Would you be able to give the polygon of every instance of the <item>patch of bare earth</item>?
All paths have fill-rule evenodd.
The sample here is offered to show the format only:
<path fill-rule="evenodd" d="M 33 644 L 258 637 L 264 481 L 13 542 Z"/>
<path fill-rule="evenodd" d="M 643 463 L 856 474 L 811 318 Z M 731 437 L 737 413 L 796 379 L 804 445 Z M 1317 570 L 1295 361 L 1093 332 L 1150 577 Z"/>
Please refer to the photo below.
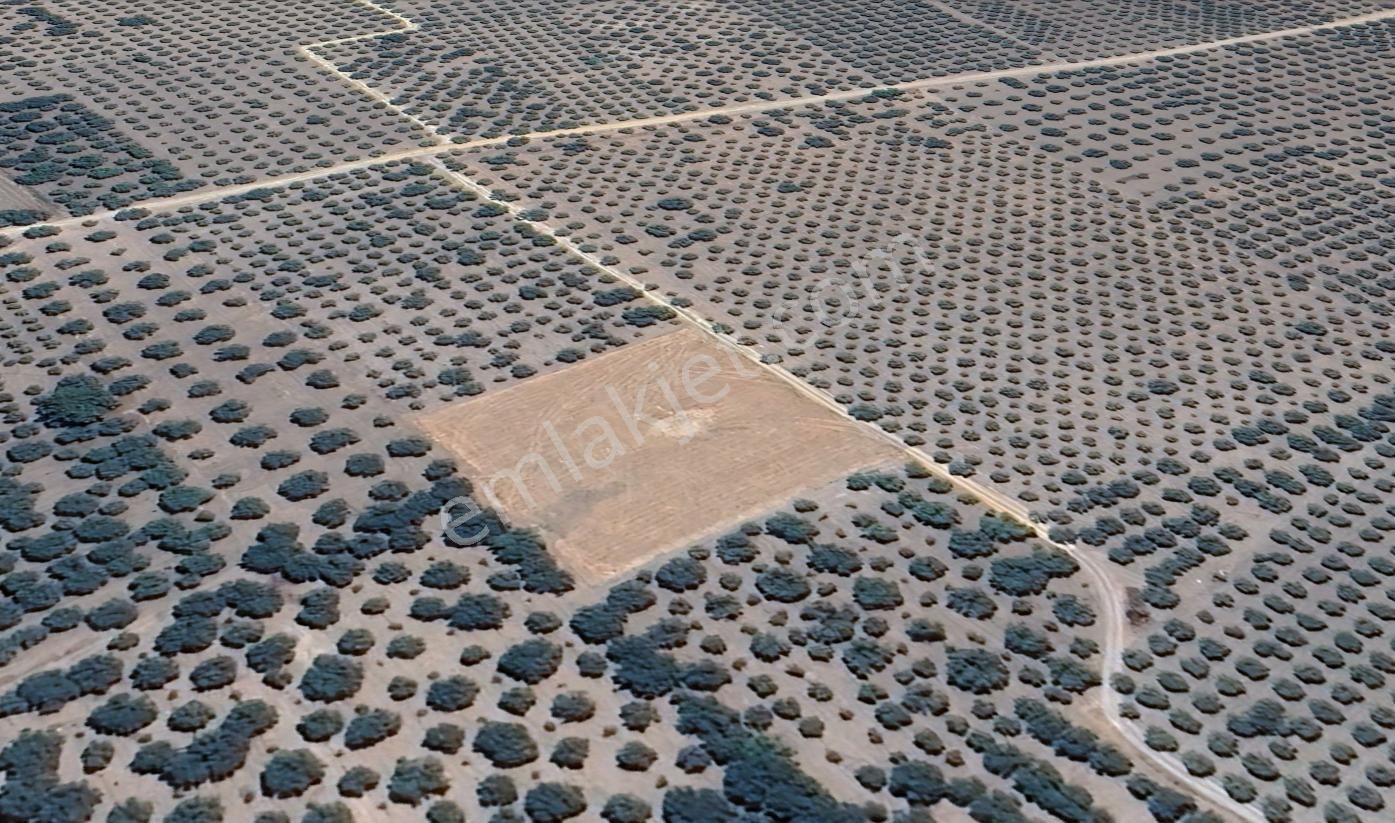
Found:
<path fill-rule="evenodd" d="M 765 511 L 805 489 L 896 457 L 896 450 L 839 413 L 818 404 L 767 371 L 694 329 L 683 329 L 509 388 L 421 416 L 416 422 L 429 435 L 460 458 L 482 504 L 495 506 L 515 524 L 538 528 L 561 563 L 585 583 L 598 582 L 722 528 Z M 462 524 L 459 534 L 469 536 L 470 524 Z"/>

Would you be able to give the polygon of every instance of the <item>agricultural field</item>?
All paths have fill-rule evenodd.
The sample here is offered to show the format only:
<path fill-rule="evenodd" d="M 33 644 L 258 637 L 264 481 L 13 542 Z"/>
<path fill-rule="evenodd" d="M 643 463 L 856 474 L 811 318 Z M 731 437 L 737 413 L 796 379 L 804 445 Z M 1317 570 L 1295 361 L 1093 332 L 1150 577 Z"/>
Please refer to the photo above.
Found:
<path fill-rule="evenodd" d="M 951 0 L 850 4 L 732 0 L 266 3 L 0 0 L 0 821 L 159 823 L 527 822 L 976 823 L 1366 823 L 1395 815 L 1395 305 L 1395 10 L 1380 2 Z"/>
<path fill-rule="evenodd" d="M 364 4 L 334 0 L 295 3 L 198 1 L 197 11 L 147 0 L 110 2 L 2 3 L 0 16 L 0 172 L 53 204 L 42 217 L 56 218 L 117 209 L 145 199 L 174 197 L 204 188 L 231 186 L 304 173 L 431 142 L 432 136 L 409 119 L 324 73 L 301 48 L 308 43 L 389 29 L 396 19 Z M 13 219 L 6 225 L 36 222 Z"/>
<path fill-rule="evenodd" d="M 459 457 L 471 476 L 483 478 L 479 496 L 514 522 L 531 522 L 572 572 L 589 581 L 602 581 L 655 555 L 681 548 L 712 529 L 714 511 L 727 520 L 757 514 L 801 490 L 896 456 L 896 451 L 879 439 L 850 425 L 838 411 L 825 408 L 696 329 L 684 329 L 486 398 L 451 405 L 418 420 L 420 428 Z M 774 416 L 785 424 L 773 432 L 765 423 Z"/>
<path fill-rule="evenodd" d="M 326 47 L 322 54 L 353 79 L 387 91 L 405 110 L 456 141 L 574 128 L 774 99 L 786 99 L 923 78 L 1030 65 L 1038 54 L 934 3 L 876 3 L 854 9 L 838 4 L 754 3 L 743 0 L 662 1 L 640 5 L 611 1 L 581 4 L 548 0 L 503 0 L 488 6 L 425 1 L 398 6 L 419 28 Z"/>

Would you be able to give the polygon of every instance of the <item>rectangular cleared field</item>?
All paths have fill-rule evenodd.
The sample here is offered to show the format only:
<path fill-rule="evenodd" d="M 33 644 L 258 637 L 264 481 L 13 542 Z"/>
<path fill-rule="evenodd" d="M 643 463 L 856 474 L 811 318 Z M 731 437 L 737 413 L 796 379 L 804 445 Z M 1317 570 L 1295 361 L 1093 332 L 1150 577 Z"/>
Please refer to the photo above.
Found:
<path fill-rule="evenodd" d="M 591 360 L 510 389 L 453 405 L 420 418 L 417 425 L 466 463 L 465 473 L 476 480 L 480 504 L 495 506 L 515 523 L 539 528 L 562 563 L 582 580 L 597 582 L 733 522 L 761 512 L 803 490 L 897 456 L 897 451 L 847 418 L 819 405 L 776 377 L 695 330 L 685 329 Z"/>

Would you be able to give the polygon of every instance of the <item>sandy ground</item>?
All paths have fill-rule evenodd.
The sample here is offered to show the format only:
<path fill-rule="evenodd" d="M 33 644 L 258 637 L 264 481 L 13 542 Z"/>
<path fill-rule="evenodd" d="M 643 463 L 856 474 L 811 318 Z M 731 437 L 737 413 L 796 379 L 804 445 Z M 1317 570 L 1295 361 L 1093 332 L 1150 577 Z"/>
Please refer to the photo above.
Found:
<path fill-rule="evenodd" d="M 731 523 L 769 508 L 799 490 L 888 459 L 896 454 L 888 445 L 804 397 L 763 370 L 734 359 L 698 330 L 682 330 L 476 400 L 466 401 L 420 418 L 416 425 L 465 461 L 486 502 L 496 504 L 513 522 L 538 527 L 566 566 L 587 583 L 605 579 L 712 530 L 715 517 Z"/>

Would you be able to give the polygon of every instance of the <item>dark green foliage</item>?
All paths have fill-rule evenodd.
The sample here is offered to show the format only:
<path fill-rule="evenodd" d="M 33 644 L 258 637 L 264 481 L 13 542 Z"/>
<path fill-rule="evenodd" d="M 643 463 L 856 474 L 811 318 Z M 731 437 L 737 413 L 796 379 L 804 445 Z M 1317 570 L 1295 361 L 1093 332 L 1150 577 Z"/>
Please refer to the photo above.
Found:
<path fill-rule="evenodd" d="M 622 746 L 616 755 L 616 761 L 620 768 L 627 771 L 645 771 L 657 760 L 658 756 L 654 750 L 639 741 L 630 741 Z"/>
<path fill-rule="evenodd" d="M 355 750 L 370 747 L 398 733 L 401 728 L 401 719 L 397 713 L 382 709 L 370 709 L 355 715 L 349 722 L 344 732 L 343 742 L 348 749 Z"/>
<path fill-rule="evenodd" d="M 1093 611 L 1088 605 L 1072 595 L 1063 595 L 1055 600 L 1053 607 L 1053 613 L 1057 619 L 1067 626 L 1091 626 L 1095 621 L 1095 615 Z"/>
<path fill-rule="evenodd" d="M 135 199 L 165 196 L 198 188 L 203 182 L 184 178 L 178 169 L 120 133 L 111 121 L 66 95 L 44 95 L 6 102 L 0 112 L 6 119 L 1 123 L 0 168 L 5 168 L 17 184 L 38 188 L 44 196 L 73 215 L 85 215 L 105 209 L 119 209 Z M 32 19 L 25 27 L 43 26 L 36 30 L 48 37 L 64 38 L 96 33 L 76 22 L 38 5 L 18 9 L 19 13 Z M 37 222 L 45 216 L 24 208 L 0 213 L 0 225 L 23 225 Z M 32 237 L 49 236 L 37 227 L 26 234 Z M 138 16 L 121 18 L 130 22 L 142 19 Z"/>
<path fill-rule="evenodd" d="M 282 482 L 277 489 L 278 494 L 290 501 L 297 502 L 320 496 L 330 489 L 329 476 L 319 471 L 306 471 L 295 475 Z"/>
<path fill-rule="evenodd" d="M 570 737 L 560 740 L 554 750 L 549 760 L 554 764 L 565 769 L 579 769 L 583 767 L 590 750 L 589 741 L 583 738 Z"/>
<path fill-rule="evenodd" d="M 329 419 L 329 415 L 322 408 L 314 407 L 307 407 L 294 410 L 289 417 L 290 421 L 300 427 L 314 427 L 322 424 Z"/>
<path fill-rule="evenodd" d="M 525 531 L 502 531 L 486 540 L 485 545 L 499 562 L 514 566 L 522 580 L 524 590 L 533 593 L 561 594 L 571 590 L 574 585 L 571 575 L 559 569 L 536 535 Z"/>
<path fill-rule="evenodd" d="M 52 445 L 46 441 L 26 441 L 9 448 L 6 453 L 6 457 L 13 463 L 32 463 L 42 459 L 52 453 Z"/>
<path fill-rule="evenodd" d="M 40 398 L 36 404 L 40 421 L 49 426 L 63 428 L 89 425 L 97 422 L 117 406 L 117 401 L 102 383 L 89 375 L 69 375 L 59 380 L 51 393 Z"/>
<path fill-rule="evenodd" d="M 423 439 L 414 437 L 390 441 L 385 449 L 390 457 L 398 458 L 423 456 L 429 452 L 431 448 L 430 443 Z"/>
<path fill-rule="evenodd" d="M 978 732 L 968 735 L 968 745 L 983 756 L 984 769 L 1009 781 L 1017 792 L 1029 802 L 1062 820 L 1093 820 L 1095 813 L 1092 796 L 1082 788 L 1066 783 L 1059 773 L 1049 765 L 1029 756 L 1012 746 L 1001 744 Z"/>
<path fill-rule="evenodd" d="M 845 666 L 858 678 L 869 678 L 873 673 L 883 671 L 892 661 L 892 650 L 873 641 L 863 638 L 856 638 L 844 649 L 841 658 Z"/>
<path fill-rule="evenodd" d="M 888 788 L 892 796 L 905 799 L 907 803 L 913 806 L 932 806 L 947 796 L 949 787 L 939 769 L 927 762 L 911 760 L 895 764 L 890 772 Z"/>
<path fill-rule="evenodd" d="M 276 724 L 277 718 L 275 710 L 261 701 L 252 700 L 236 704 L 215 730 L 199 734 L 185 748 L 170 751 L 157 766 L 162 781 L 175 788 L 188 788 L 206 783 L 226 780 L 235 774 L 245 763 L 252 738 L 262 734 Z"/>
<path fill-rule="evenodd" d="M 819 820 L 828 823 L 860 823 L 864 818 L 860 810 L 838 804 L 814 781 L 798 769 L 774 742 L 745 728 L 736 714 L 709 697 L 684 696 L 678 700 L 679 732 L 697 736 L 714 761 L 724 767 L 723 792 L 728 801 L 744 809 L 780 820 Z"/>
<path fill-rule="evenodd" d="M 552 716 L 563 723 L 579 723 L 584 720 L 589 720 L 596 712 L 596 705 L 585 692 L 565 692 L 552 699 Z"/>
<path fill-rule="evenodd" d="M 255 497 L 239 499 L 233 506 L 229 515 L 232 520 L 254 520 L 263 518 L 270 513 L 271 508 L 263 499 Z"/>
<path fill-rule="evenodd" d="M 451 613 L 450 624 L 452 628 L 470 630 L 486 630 L 500 628 L 509 613 L 508 605 L 492 594 L 467 594 L 460 597 Z"/>
<path fill-rule="evenodd" d="M 554 674 L 560 665 L 562 657 L 562 649 L 555 644 L 540 638 L 534 638 L 510 647 L 500 656 L 498 665 L 499 671 L 507 676 L 530 685 L 536 685 Z"/>
<path fill-rule="evenodd" d="M 981 531 L 966 531 L 958 529 L 952 529 L 948 543 L 949 551 L 960 559 L 970 560 L 990 556 L 997 550 L 992 536 Z"/>
<path fill-rule="evenodd" d="M 642 295 L 639 291 L 631 287 L 619 287 L 617 288 L 593 292 L 592 297 L 596 305 L 604 307 L 617 305 L 637 299 Z"/>
<path fill-rule="evenodd" d="M 388 586 L 407 581 L 411 576 L 410 570 L 402 563 L 390 561 L 379 565 L 373 572 L 373 579 L 377 584 Z"/>
<path fill-rule="evenodd" d="M 153 690 L 158 689 L 177 678 L 179 673 L 179 668 L 175 661 L 161 657 L 151 657 L 139 661 L 132 669 L 130 676 L 130 681 L 135 688 L 142 690 Z"/>
<path fill-rule="evenodd" d="M 632 306 L 623 310 L 621 316 L 625 323 L 638 327 L 647 327 L 657 323 L 670 320 L 677 316 L 675 311 L 669 307 L 655 304 L 655 305 Z"/>
<path fill-rule="evenodd" d="M 164 655 L 190 654 L 206 650 L 217 638 L 217 624 L 213 619 L 199 615 L 186 615 L 165 626 L 156 636 L 154 646 L 156 651 Z"/>
<path fill-rule="evenodd" d="M 339 593 L 332 588 L 320 588 L 307 593 L 300 600 L 301 608 L 296 617 L 296 623 L 313 629 L 324 629 L 339 621 Z"/>
<path fill-rule="evenodd" d="M 324 778 L 324 769 L 319 760 L 306 749 L 277 751 L 269 758 L 260 775 L 260 784 L 263 796 L 282 798 L 299 796 L 311 787 L 318 784 Z"/>
<path fill-rule="evenodd" d="M 473 751 L 484 757 L 497 768 L 512 768 L 532 762 L 539 757 L 538 748 L 525 727 L 519 724 L 485 721 L 480 726 L 472 745 Z"/>
<path fill-rule="evenodd" d="M 1005 687 L 1008 683 L 1009 671 L 998 656 L 984 649 L 970 648 L 950 648 L 947 653 L 946 675 L 949 682 L 958 689 L 975 694 L 987 694 Z"/>
<path fill-rule="evenodd" d="M 208 691 L 224 687 L 231 684 L 237 676 L 237 663 L 229 656 L 218 656 L 200 662 L 190 673 L 189 678 L 196 691 Z"/>
<path fill-rule="evenodd" d="M 215 798 L 193 797 L 179 802 L 164 819 L 163 823 L 222 823 L 224 819 L 224 811 L 219 800 Z"/>
<path fill-rule="evenodd" d="M 344 726 L 344 721 L 342 716 L 338 711 L 330 709 L 320 709 L 305 715 L 297 725 L 296 729 L 303 739 L 309 742 L 323 742 L 329 739 L 339 732 Z"/>
<path fill-rule="evenodd" d="M 1016 623 L 1009 626 L 1004 635 L 1005 648 L 1012 652 L 1034 658 L 1043 658 L 1054 649 L 1046 636 L 1037 632 L 1030 627 L 1020 623 Z"/>
<path fill-rule="evenodd" d="M 360 438 L 353 430 L 341 429 L 330 429 L 317 432 L 310 438 L 309 448 L 317 454 L 328 454 L 359 442 Z M 360 475 L 346 469 L 351 476 L 367 476 L 382 472 L 382 460 L 375 454 L 368 455 L 354 455 L 349 458 L 349 468 L 353 465 L 356 459 L 367 461 L 363 468 L 369 469 Z M 376 472 L 372 469 L 376 465 Z"/>
<path fill-rule="evenodd" d="M 997 612 L 997 606 L 994 600 L 977 587 L 952 587 L 946 600 L 946 606 L 957 613 L 967 618 L 977 620 L 985 620 L 992 617 Z"/>
<path fill-rule="evenodd" d="M 202 426 L 198 422 L 191 420 L 169 420 L 160 422 L 153 430 L 156 436 L 170 442 L 175 442 L 189 439 L 202 430 Z"/>
<path fill-rule="evenodd" d="M 465 732 L 461 727 L 447 723 L 442 723 L 428 728 L 423 741 L 423 746 L 429 750 L 447 754 L 455 754 L 463 747 L 465 738 Z"/>
<path fill-rule="evenodd" d="M 998 515 L 990 514 L 980 518 L 979 531 L 997 543 L 1009 543 L 1022 540 L 1032 535 L 1032 531 L 1026 524 Z"/>
<path fill-rule="evenodd" d="M 526 716 L 536 703 L 536 696 L 532 689 L 526 686 L 521 686 L 507 689 L 500 695 L 497 704 L 499 708 L 511 714 L 521 717 Z"/>
<path fill-rule="evenodd" d="M 0 476 L 0 527 L 8 532 L 15 533 L 37 527 L 44 521 L 44 517 L 34 510 L 33 503 L 38 488 L 19 484 L 6 476 Z"/>
<path fill-rule="evenodd" d="M 402 758 L 398 760 L 388 786 L 389 799 L 396 803 L 401 803 L 415 806 L 428 796 L 443 794 L 450 786 L 440 761 L 433 757 L 427 757 L 412 759 Z"/>
<path fill-rule="evenodd" d="M 150 823 L 153 812 L 153 806 L 150 802 L 136 798 L 129 798 L 116 804 L 109 813 L 106 823 Z"/>
<path fill-rule="evenodd" d="M 226 583 L 220 588 L 219 592 L 227 606 L 233 610 L 239 617 L 259 619 L 269 618 L 277 614 L 282 606 L 282 597 L 275 587 L 258 581 L 240 579 Z"/>
<path fill-rule="evenodd" d="M 222 403 L 210 410 L 209 417 L 216 423 L 225 424 L 240 423 L 246 420 L 251 411 L 251 406 L 243 400 L 233 398 Z"/>
<path fill-rule="evenodd" d="M 565 784 L 547 782 L 536 785 L 529 789 L 524 798 L 524 809 L 531 823 L 556 823 L 577 817 L 585 811 L 587 807 L 583 793 L 578 787 Z"/>
<path fill-rule="evenodd" d="M 379 782 L 379 777 L 373 770 L 362 766 L 356 766 L 345 772 L 338 782 L 337 787 L 341 795 L 347 797 L 360 797 L 375 788 Z"/>
<path fill-rule="evenodd" d="M 664 564 L 655 575 L 655 581 L 659 586 L 674 592 L 681 592 L 697 589 L 706 579 L 706 573 L 704 567 L 697 561 L 689 557 L 677 557 Z"/>
<path fill-rule="evenodd" d="M 607 659 L 617 665 L 611 677 L 616 686 L 642 699 L 656 698 L 667 694 L 678 684 L 679 668 L 671 656 L 660 653 L 654 642 L 648 638 L 628 636 L 618 638 L 609 644 L 607 650 Z"/>
<path fill-rule="evenodd" d="M 987 794 L 982 794 L 973 800 L 968 807 L 970 817 L 977 823 L 1028 823 L 1029 819 L 1020 813 L 1020 801 L 1008 794 L 996 790 Z"/>
<path fill-rule="evenodd" d="M 790 513 L 781 513 L 773 516 L 766 521 L 765 526 L 766 532 L 791 544 L 808 544 L 818 533 L 817 527 L 809 521 Z"/>
<path fill-rule="evenodd" d="M 375 645 L 375 640 L 370 630 L 359 628 L 351 629 L 341 636 L 336 645 L 337 651 L 341 654 L 353 656 L 360 656 L 366 654 Z"/>
<path fill-rule="evenodd" d="M 508 776 L 500 774 L 492 774 L 480 781 L 476 789 L 476 794 L 479 804 L 485 808 L 510 805 L 516 801 L 518 796 L 513 782 Z"/>
<path fill-rule="evenodd" d="M 426 698 L 426 705 L 432 709 L 443 712 L 460 711 L 473 705 L 479 690 L 475 683 L 466 677 L 457 675 L 433 681 L 428 688 Z"/>
<path fill-rule="evenodd" d="M 190 732 L 199 730 L 203 728 L 217 716 L 214 710 L 207 705 L 194 699 L 178 707 L 171 712 L 167 719 L 167 725 L 173 730 L 183 732 Z"/>
<path fill-rule="evenodd" d="M 810 551 L 807 562 L 812 571 L 833 574 L 844 577 L 860 571 L 863 567 L 862 561 L 853 552 L 835 546 L 823 545 L 817 545 Z"/>
<path fill-rule="evenodd" d="M 810 585 L 803 575 L 787 567 L 777 566 L 763 573 L 757 578 L 756 585 L 758 591 L 768 599 L 781 603 L 791 603 L 798 602 L 808 597 L 811 591 Z"/>
<path fill-rule="evenodd" d="M 52 670 L 32 675 L 26 678 L 15 688 L 14 695 L 25 709 L 47 714 L 56 711 L 69 701 L 83 695 L 103 693 L 120 680 L 123 672 L 121 663 L 117 658 L 107 655 L 98 655 L 82 659 L 65 671 Z"/>
<path fill-rule="evenodd" d="M 1087 762 L 1100 774 L 1113 777 L 1128 774 L 1132 769 L 1128 759 L 1112 745 L 1100 742 L 1095 734 L 1087 729 L 1072 724 L 1063 716 L 1039 701 L 1028 698 L 1018 698 L 1014 703 L 1014 713 L 1024 724 L 1028 732 L 1042 744 L 1052 747 L 1057 755 L 1074 761 Z"/>
<path fill-rule="evenodd" d="M 128 736 L 147 726 L 157 718 L 158 712 L 151 700 L 142 695 L 119 694 L 110 698 L 91 712 L 86 721 L 88 726 L 99 733 L 120 736 Z"/>
<path fill-rule="evenodd" d="M 318 702 L 331 702 L 348 698 L 356 694 L 362 683 L 363 675 L 361 666 L 355 660 L 337 655 L 322 654 L 317 656 L 301 680 L 300 689 L 306 699 Z"/>
<path fill-rule="evenodd" d="M 652 818 L 652 809 L 649 804 L 641 799 L 630 794 L 615 794 L 608 798 L 599 816 L 607 823 L 644 823 Z M 687 798 L 680 798 L 679 802 Z"/>
<path fill-rule="evenodd" d="M 896 608 L 903 604 L 904 600 L 896 584 L 889 580 L 873 577 L 860 577 L 854 582 L 853 593 L 854 601 L 862 608 L 866 610 L 887 610 Z"/>
<path fill-rule="evenodd" d="M 58 777 L 63 738 L 56 733 L 26 730 L 19 732 L 0 752 L 0 769 L 6 776 L 5 784 L 0 789 L 0 820 L 20 822 L 39 821 L 55 823 L 81 823 L 89 819 L 102 795 L 82 782 L 59 784 Z"/>
<path fill-rule="evenodd" d="M 454 802 L 447 800 L 438 800 L 429 807 L 426 814 L 426 823 L 467 823 L 464 813 Z"/>
<path fill-rule="evenodd" d="M 246 657 L 249 668 L 260 674 L 269 674 L 279 670 L 294 659 L 295 639 L 287 634 L 276 634 L 258 642 L 248 648 Z"/>
<path fill-rule="evenodd" d="M 408 635 L 399 635 L 390 640 L 385 650 L 387 658 L 408 660 L 416 658 L 425 651 L 425 643 L 419 638 Z"/>
<path fill-rule="evenodd" d="M 738 565 L 750 562 L 755 558 L 757 553 L 753 543 L 747 535 L 741 532 L 735 532 L 718 538 L 716 545 L 716 555 L 725 563 L 731 565 Z"/>
<path fill-rule="evenodd" d="M 1053 657 L 1046 660 L 1053 684 L 1069 692 L 1082 693 L 1098 684 L 1099 680 L 1097 675 L 1082 663 L 1072 658 L 1062 657 Z"/>
<path fill-rule="evenodd" d="M 1067 555 L 1058 551 L 1045 551 L 1036 549 L 1030 555 L 995 559 L 990 566 L 990 583 L 994 589 L 1014 597 L 1023 597 L 1042 594 L 1052 579 L 1068 577 L 1078 569 L 1077 564 Z"/>
<path fill-rule="evenodd" d="M 351 512 L 345 500 L 336 498 L 321 504 L 312 517 L 312 522 L 326 528 L 339 528 L 346 523 Z"/>
<path fill-rule="evenodd" d="M 84 773 L 89 774 L 101 771 L 109 765 L 114 755 L 114 746 L 110 741 L 95 739 L 87 744 L 80 757 Z"/>
<path fill-rule="evenodd" d="M 569 622 L 570 629 L 583 641 L 590 644 L 600 644 L 619 637 L 624 633 L 626 612 L 607 603 L 587 605 L 575 612 Z"/>
<path fill-rule="evenodd" d="M 335 801 L 327 804 L 321 804 L 311 803 L 307 805 L 305 815 L 301 818 L 300 823 L 354 823 L 355 819 L 348 806 L 339 801 Z"/>

